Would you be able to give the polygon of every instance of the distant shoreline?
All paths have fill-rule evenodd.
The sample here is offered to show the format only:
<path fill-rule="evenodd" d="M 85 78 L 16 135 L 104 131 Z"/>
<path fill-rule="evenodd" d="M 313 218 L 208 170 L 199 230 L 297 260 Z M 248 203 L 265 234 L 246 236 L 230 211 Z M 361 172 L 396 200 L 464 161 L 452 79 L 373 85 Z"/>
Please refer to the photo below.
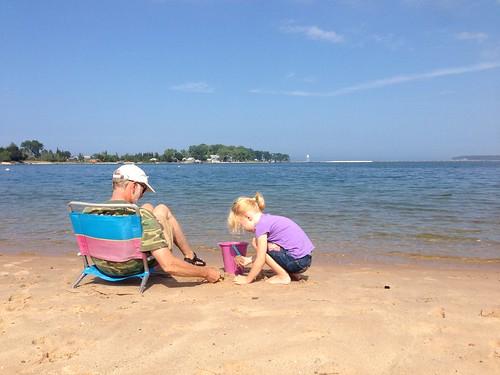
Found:
<path fill-rule="evenodd" d="M 271 164 L 292 164 L 296 163 L 305 164 L 317 164 L 321 163 L 326 164 L 363 164 L 396 163 L 498 163 L 500 160 L 469 160 L 459 159 L 455 160 L 375 160 L 371 161 L 357 160 L 333 160 L 311 161 L 304 161 L 270 162 L 250 161 L 216 162 L 218 163 L 204 162 L 195 163 L 189 162 L 140 162 L 136 163 L 108 162 L 98 162 L 94 163 L 88 162 L 75 162 L 71 161 L 65 162 L 29 161 L 21 162 L 1 162 L 0 165 L 6 167 L 24 165 L 83 165 L 121 165 L 125 164 L 152 165 L 215 165 L 222 164 L 226 165 L 237 164 L 254 164 L 258 165 Z"/>
<path fill-rule="evenodd" d="M 460 155 L 462 156 L 453 157 L 452 160 L 455 161 L 500 161 L 500 155 Z"/>
<path fill-rule="evenodd" d="M 197 165 L 201 164 L 205 165 L 230 164 L 279 164 L 294 163 L 292 162 L 271 162 L 249 161 L 218 162 L 214 163 L 208 162 L 200 162 L 196 163 L 192 162 L 136 162 L 138 163 L 130 162 L 125 163 L 121 162 L 71 162 L 58 162 L 36 161 L 26 161 L 24 162 L 2 162 L 1 165 L 9 166 L 16 165 L 122 165 L 126 164 L 151 165 Z"/>

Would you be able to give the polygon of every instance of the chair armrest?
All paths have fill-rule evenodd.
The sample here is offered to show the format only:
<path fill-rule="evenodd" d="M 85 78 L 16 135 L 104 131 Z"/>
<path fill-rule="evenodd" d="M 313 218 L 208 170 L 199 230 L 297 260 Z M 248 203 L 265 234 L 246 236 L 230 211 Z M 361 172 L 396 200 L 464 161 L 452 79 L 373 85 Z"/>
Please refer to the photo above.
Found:
<path fill-rule="evenodd" d="M 103 208 L 129 208 L 135 210 L 137 215 L 139 215 L 139 210 L 140 210 L 139 206 L 135 205 L 136 204 L 120 203 L 96 203 L 84 202 L 76 201 L 72 201 L 68 203 L 68 208 L 70 212 L 73 212 L 74 208 L 74 206 L 86 207 Z"/>

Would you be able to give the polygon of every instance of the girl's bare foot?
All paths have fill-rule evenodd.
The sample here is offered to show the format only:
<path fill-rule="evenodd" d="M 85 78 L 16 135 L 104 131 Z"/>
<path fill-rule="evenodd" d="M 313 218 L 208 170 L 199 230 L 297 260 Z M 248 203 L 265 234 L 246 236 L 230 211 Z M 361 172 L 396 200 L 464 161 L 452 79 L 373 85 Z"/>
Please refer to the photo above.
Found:
<path fill-rule="evenodd" d="M 266 280 L 267 283 L 274 284 L 278 284 L 285 285 L 290 284 L 291 280 L 290 276 L 288 274 L 283 276 L 279 275 L 272 276 L 272 277 Z"/>

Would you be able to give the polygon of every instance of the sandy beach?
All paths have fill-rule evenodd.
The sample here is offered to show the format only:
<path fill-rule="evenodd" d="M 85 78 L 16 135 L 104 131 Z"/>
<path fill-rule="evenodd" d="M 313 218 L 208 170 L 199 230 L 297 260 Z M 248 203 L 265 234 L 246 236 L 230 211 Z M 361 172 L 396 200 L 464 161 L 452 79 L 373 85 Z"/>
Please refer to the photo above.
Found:
<path fill-rule="evenodd" d="M 44 256 L 36 254 L 2 254 L 0 258 L 0 374 L 130 374 L 143 373 L 208 375 L 217 374 L 500 374 L 500 271 L 498 267 L 476 267 L 425 265 L 342 264 L 319 253 L 305 280 L 285 286 L 270 286 L 262 280 L 248 286 L 234 286 L 230 277 L 217 284 L 209 285 L 194 279 L 154 276 L 145 295 L 138 294 L 138 283 L 134 281 L 111 285 L 88 277 L 78 289 L 70 286 L 81 270 L 81 260 L 75 256 Z M 206 255 L 213 264 L 222 263 L 214 252 Z"/>

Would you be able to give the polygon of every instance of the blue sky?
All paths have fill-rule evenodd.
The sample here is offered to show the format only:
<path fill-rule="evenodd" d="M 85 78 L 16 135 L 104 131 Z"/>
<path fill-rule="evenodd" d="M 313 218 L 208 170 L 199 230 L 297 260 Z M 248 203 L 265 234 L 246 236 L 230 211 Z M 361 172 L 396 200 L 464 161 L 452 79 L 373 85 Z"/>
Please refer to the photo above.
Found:
<path fill-rule="evenodd" d="M 445 160 L 460 154 L 500 154 L 500 0 L 379 0 L 212 1 L 208 0 L 80 0 L 42 1 L 0 0 L 0 145 L 36 138 L 50 148 L 60 147 L 76 153 L 162 151 L 166 148 L 181 149 L 197 143 L 242 145 L 256 149 L 287 153 L 295 160 L 303 160 L 308 153 L 312 160 Z"/>

